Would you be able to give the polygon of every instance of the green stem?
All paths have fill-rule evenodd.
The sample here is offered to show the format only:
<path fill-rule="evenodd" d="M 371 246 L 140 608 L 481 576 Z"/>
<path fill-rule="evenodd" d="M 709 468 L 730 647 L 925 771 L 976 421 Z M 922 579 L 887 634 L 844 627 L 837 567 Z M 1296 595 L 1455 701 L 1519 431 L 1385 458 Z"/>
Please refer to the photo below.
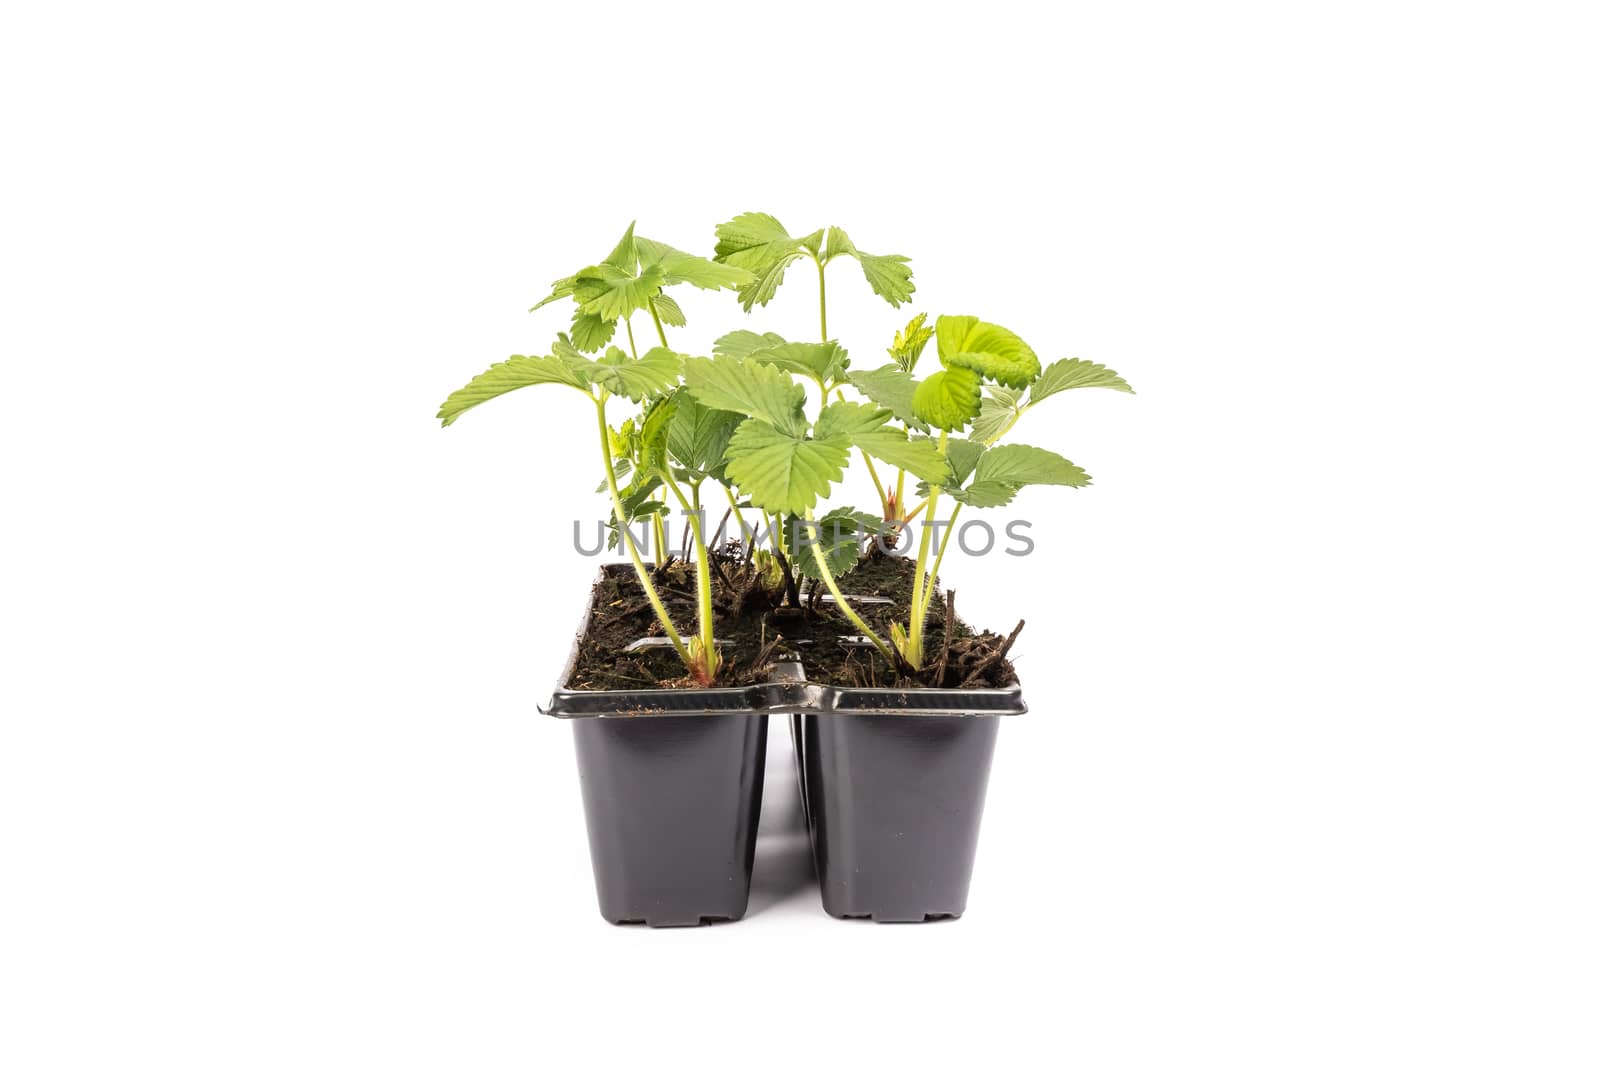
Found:
<path fill-rule="evenodd" d="M 828 339 L 827 313 L 826 306 L 825 267 L 821 258 L 813 256 L 817 264 L 819 280 L 819 299 L 821 339 L 825 343 Z"/>
<path fill-rule="evenodd" d="M 747 540 L 746 526 L 735 496 L 730 488 L 725 483 L 718 483 L 723 488 L 731 510 L 735 517 L 738 524 L 741 542 Z"/>
<path fill-rule="evenodd" d="M 924 605 L 930 604 L 931 600 L 943 559 L 951 541 L 955 539 L 955 524 L 963 505 L 959 500 L 947 521 L 946 531 L 948 535 L 941 543 L 932 568 L 928 577 L 924 594 Z"/>
<path fill-rule="evenodd" d="M 633 358 L 637 359 L 638 355 L 633 332 L 631 328 L 631 315 L 625 319 L 625 322 L 630 348 Z"/>
<path fill-rule="evenodd" d="M 924 593 L 924 584 L 930 536 L 923 536 L 919 541 L 912 600 L 907 659 L 915 670 L 922 667 L 922 640 L 927 603 Z M 923 525 L 925 535 L 930 531 L 930 524 L 936 517 L 940 489 L 936 483 L 931 488 L 927 503 L 927 513 Z M 941 430 L 938 446 L 939 455 L 943 456 L 947 454 L 948 433 Z"/>
<path fill-rule="evenodd" d="M 888 497 L 883 484 L 879 477 L 871 458 L 866 452 L 862 450 L 861 454 L 880 498 L 885 520 L 894 518 L 889 513 L 890 509 Z"/>
<path fill-rule="evenodd" d="M 669 348 L 661 321 L 653 303 L 648 303 L 649 310 L 663 348 Z"/>
<path fill-rule="evenodd" d="M 655 567 L 658 573 L 666 567 L 667 557 L 666 535 L 661 513 L 657 512 L 652 515 L 652 526 L 654 534 L 655 554 Z"/>
<path fill-rule="evenodd" d="M 714 637 L 714 617 L 709 554 L 699 516 L 698 491 L 692 508 L 670 472 L 663 469 L 663 480 L 677 499 L 689 523 L 696 552 L 697 594 L 698 615 L 702 662 L 699 666 L 691 665 L 691 671 L 701 672 L 701 681 L 708 686 L 717 671 L 718 659 Z"/>
<path fill-rule="evenodd" d="M 892 667 L 896 664 L 896 659 L 887 642 L 879 636 L 854 610 L 836 583 L 821 545 L 821 538 L 814 539 L 810 546 L 825 585 L 834 598 L 835 605 L 855 627 L 871 640 Z M 804 517 L 808 523 L 815 524 L 813 510 L 807 507 Z"/>
<path fill-rule="evenodd" d="M 905 472 L 902 468 L 898 473 L 895 493 L 896 511 L 903 513 L 905 509 Z M 889 518 L 897 518 L 901 516 L 892 516 Z"/>
<path fill-rule="evenodd" d="M 609 432 L 605 416 L 605 396 L 603 392 L 595 401 L 601 442 L 603 461 L 620 539 L 625 546 L 642 587 L 674 649 L 687 667 L 693 668 L 690 657 L 651 579 L 646 566 L 633 542 L 627 523 L 610 450 Z"/>

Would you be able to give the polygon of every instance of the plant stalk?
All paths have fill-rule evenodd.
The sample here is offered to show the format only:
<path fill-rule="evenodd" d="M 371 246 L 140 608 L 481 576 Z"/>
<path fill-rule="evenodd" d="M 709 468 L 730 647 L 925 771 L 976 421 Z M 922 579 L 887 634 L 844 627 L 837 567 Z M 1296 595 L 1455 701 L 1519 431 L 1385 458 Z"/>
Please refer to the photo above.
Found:
<path fill-rule="evenodd" d="M 834 598 L 834 604 L 856 628 L 871 640 L 893 669 L 897 661 L 887 642 L 878 635 L 854 610 L 838 586 L 832 574 L 819 538 L 812 541 L 810 547 L 818 566 L 824 583 Z M 816 524 L 812 509 L 807 508 L 804 517 L 808 523 Z"/>
<path fill-rule="evenodd" d="M 828 339 L 828 333 L 826 303 L 825 267 L 821 258 L 813 257 L 817 264 L 819 280 L 819 301 L 821 340 L 825 343 Z"/>
<path fill-rule="evenodd" d="M 889 500 L 883 484 L 870 457 L 864 450 L 860 453 L 865 463 L 880 498 L 885 520 L 894 519 L 893 515 L 889 514 L 890 510 Z"/>
<path fill-rule="evenodd" d="M 669 471 L 663 469 L 663 480 L 686 514 L 696 551 L 697 605 L 702 661 L 699 665 L 691 665 L 691 671 L 698 674 L 703 684 L 709 685 L 717 671 L 718 659 L 714 637 L 714 617 L 709 554 L 700 519 L 698 500 L 691 509 L 691 503 L 684 495 Z"/>
<path fill-rule="evenodd" d="M 942 541 L 928 577 L 924 593 L 924 601 L 925 605 L 931 604 L 933 593 L 944 557 L 950 543 L 955 537 L 955 524 L 963 504 L 959 500 L 947 521 L 946 530 L 948 536 Z"/>
<path fill-rule="evenodd" d="M 913 668 L 920 670 L 922 665 L 922 642 L 927 603 L 924 593 L 924 585 L 930 537 L 924 535 L 919 541 L 912 601 L 907 658 Z M 929 525 L 936 517 L 940 488 L 936 483 L 930 487 L 930 493 L 926 504 L 927 512 L 923 525 L 925 535 L 930 529 Z M 941 456 L 947 455 L 948 433 L 941 431 L 937 450 Z"/>
<path fill-rule="evenodd" d="M 647 568 L 630 535 L 610 450 L 609 431 L 605 416 L 605 393 L 595 400 L 605 470 L 620 539 L 626 547 L 637 576 L 645 593 L 674 649 L 688 668 L 694 669 L 689 654 L 665 607 L 652 581 Z"/>
<path fill-rule="evenodd" d="M 670 348 L 667 341 L 662 323 L 654 306 L 653 302 L 648 304 L 649 310 L 660 340 L 662 348 Z"/>
<path fill-rule="evenodd" d="M 654 536 L 655 554 L 655 568 L 658 573 L 664 569 L 668 560 L 668 551 L 664 523 L 660 513 L 656 512 L 651 517 Z"/>
<path fill-rule="evenodd" d="M 718 483 L 723 488 L 731 509 L 737 521 L 740 533 L 740 541 L 747 541 L 746 526 L 735 496 L 730 488 L 724 483 Z"/>

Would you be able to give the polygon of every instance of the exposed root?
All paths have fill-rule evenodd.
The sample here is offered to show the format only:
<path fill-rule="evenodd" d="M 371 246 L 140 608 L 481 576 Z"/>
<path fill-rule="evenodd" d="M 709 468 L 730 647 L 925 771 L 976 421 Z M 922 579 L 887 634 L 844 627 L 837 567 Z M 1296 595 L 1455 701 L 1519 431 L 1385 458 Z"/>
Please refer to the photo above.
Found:
<path fill-rule="evenodd" d="M 977 657 L 970 667 L 966 667 L 966 672 L 960 684 L 959 688 L 978 688 L 986 685 L 985 674 L 991 668 L 1002 662 L 1025 625 L 1025 620 L 1020 620 L 1007 638 L 997 646 Z M 992 644 L 994 634 L 984 638 L 970 639 Z M 1014 675 L 1009 670 L 1004 673 L 1011 674 L 1014 681 Z"/>

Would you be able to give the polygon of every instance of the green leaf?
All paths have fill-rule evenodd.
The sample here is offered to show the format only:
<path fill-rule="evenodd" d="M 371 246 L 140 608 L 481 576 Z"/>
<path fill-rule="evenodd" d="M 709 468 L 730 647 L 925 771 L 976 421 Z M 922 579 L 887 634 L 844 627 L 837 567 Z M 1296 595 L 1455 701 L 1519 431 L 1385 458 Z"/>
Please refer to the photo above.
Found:
<path fill-rule="evenodd" d="M 635 222 L 630 222 L 624 234 L 612 251 L 602 263 L 632 275 L 638 268 L 638 259 L 634 234 Z"/>
<path fill-rule="evenodd" d="M 704 405 L 721 410 L 737 412 L 762 421 L 791 436 L 798 437 L 805 433 L 806 421 L 801 413 L 805 398 L 805 390 L 778 368 L 760 364 L 743 362 L 731 356 L 721 355 L 714 358 L 692 357 L 687 362 L 685 377 L 691 394 Z"/>
<path fill-rule="evenodd" d="M 572 343 L 581 352 L 596 352 L 611 339 L 615 331 L 616 322 L 602 319 L 598 316 L 585 313 L 579 309 L 574 315 L 572 325 Z"/>
<path fill-rule="evenodd" d="M 577 283 L 577 279 L 575 275 L 556 280 L 552 285 L 552 292 L 529 309 L 530 313 L 546 305 L 572 295 Z"/>
<path fill-rule="evenodd" d="M 720 261 L 729 256 L 790 241 L 790 236 L 779 220 L 769 214 L 756 212 L 747 212 L 717 226 L 715 230 L 718 240 L 713 253 Z"/>
<path fill-rule="evenodd" d="M 946 443 L 946 456 L 952 471 L 949 484 L 959 486 L 971 476 L 986 447 L 979 439 L 949 438 Z"/>
<path fill-rule="evenodd" d="M 873 291 L 895 307 L 911 300 L 911 294 L 915 291 L 908 257 L 897 255 L 873 255 L 858 253 L 856 257 Z"/>
<path fill-rule="evenodd" d="M 814 432 L 817 437 L 840 437 L 848 439 L 881 426 L 892 416 L 890 412 L 874 405 L 845 401 L 836 401 L 823 409 L 816 423 Z"/>
<path fill-rule="evenodd" d="M 583 313 L 594 315 L 607 321 L 623 318 L 636 311 L 648 311 L 650 300 L 661 290 L 663 279 L 660 267 L 651 266 L 637 276 L 608 263 L 580 270 L 573 295 Z"/>
<path fill-rule="evenodd" d="M 912 655 L 912 651 L 909 636 L 903 624 L 898 620 L 892 620 L 890 626 L 889 639 L 895 649 L 904 657 L 908 658 Z"/>
<path fill-rule="evenodd" d="M 848 445 L 842 436 L 813 439 L 793 436 L 755 418 L 738 425 L 727 446 L 727 474 L 756 507 L 779 514 L 798 514 L 814 506 L 819 496 L 827 497 L 830 483 L 841 480 L 849 456 Z"/>
<path fill-rule="evenodd" d="M 788 266 L 800 254 L 796 253 L 768 264 L 756 271 L 758 280 L 750 285 L 742 287 L 738 290 L 739 302 L 747 313 L 757 305 L 764 306 L 770 302 L 781 283 Z"/>
<path fill-rule="evenodd" d="M 552 347 L 552 354 L 564 360 L 573 361 L 575 366 L 581 364 L 587 367 L 592 361 L 581 355 L 567 333 L 558 333 L 557 338 Z"/>
<path fill-rule="evenodd" d="M 756 282 L 756 275 L 739 267 L 718 263 L 636 235 L 631 223 L 619 242 L 603 261 L 553 283 L 551 294 L 534 306 L 533 310 L 570 295 L 578 305 L 578 315 L 585 317 L 574 321 L 574 336 L 579 347 L 592 352 L 610 340 L 614 322 L 635 312 L 653 309 L 667 324 L 684 325 L 684 317 L 677 303 L 659 292 L 665 286 L 685 282 L 705 289 L 732 288 Z"/>
<path fill-rule="evenodd" d="M 909 375 L 913 371 L 928 341 L 934 334 L 934 329 L 925 325 L 926 313 L 920 313 L 911 319 L 905 327 L 897 331 L 892 344 L 888 351 L 898 367 Z"/>
<path fill-rule="evenodd" d="M 816 255 L 824 232 L 820 230 L 803 238 L 792 238 L 777 219 L 765 213 L 746 213 L 716 227 L 715 259 L 719 262 L 746 270 L 754 274 L 754 280 L 738 287 L 739 301 L 748 313 L 756 304 L 766 305 L 772 299 L 790 262 L 809 251 Z"/>
<path fill-rule="evenodd" d="M 990 387 L 986 390 L 990 395 L 983 398 L 978 416 L 974 421 L 969 435 L 976 441 L 987 443 L 1004 430 L 1020 412 L 1020 394 L 1004 387 Z"/>
<path fill-rule="evenodd" d="M 658 397 L 649 404 L 638 430 L 635 448 L 637 469 L 640 474 L 659 475 L 667 466 L 669 429 L 673 422 L 676 411 L 678 396 L 674 394 Z"/>
<path fill-rule="evenodd" d="M 562 384 L 586 391 L 586 385 L 568 364 L 555 356 L 536 356 L 514 355 L 505 361 L 495 364 L 447 397 L 436 416 L 448 427 L 465 411 L 502 394 L 531 385 L 553 383 Z"/>
<path fill-rule="evenodd" d="M 662 322 L 666 325 L 681 327 L 686 325 L 686 319 L 681 308 L 672 297 L 663 292 L 655 295 L 651 302 Z"/>
<path fill-rule="evenodd" d="M 638 359 L 634 359 L 614 346 L 597 363 L 591 379 L 613 395 L 621 395 L 635 401 L 666 393 L 676 385 L 682 370 L 682 356 L 661 347 L 654 348 Z"/>
<path fill-rule="evenodd" d="M 1055 393 L 1070 389 L 1095 387 L 1133 393 L 1131 386 L 1116 372 L 1101 364 L 1079 359 L 1064 359 L 1047 366 L 1038 379 L 1032 383 L 1029 393 L 1029 403 L 1036 403 Z"/>
<path fill-rule="evenodd" d="M 964 500 L 960 492 L 962 486 L 972 474 L 986 447 L 978 441 L 966 438 L 952 437 L 947 439 L 945 458 L 949 465 L 949 475 L 938 483 L 942 491 Z M 933 479 L 923 479 L 916 488 L 919 496 L 929 496 Z M 928 438 L 912 438 L 927 442 L 930 446 L 934 443 Z M 1014 488 L 1006 496 L 1007 501 L 1014 493 Z"/>
<path fill-rule="evenodd" d="M 617 461 L 630 461 L 634 453 L 637 436 L 637 430 L 634 419 L 629 418 L 616 428 L 607 427 L 607 437 L 610 455 Z"/>
<path fill-rule="evenodd" d="M 728 355 L 743 361 L 753 352 L 762 349 L 784 344 L 784 339 L 776 333 L 758 333 L 748 330 L 738 330 L 724 335 L 714 343 L 713 353 L 717 355 Z"/>
<path fill-rule="evenodd" d="M 751 361 L 768 364 L 796 374 L 802 374 L 820 382 L 832 383 L 838 380 L 849 363 L 848 354 L 835 340 L 821 343 L 785 342 L 750 352 L 746 357 Z"/>
<path fill-rule="evenodd" d="M 535 305 L 532 311 L 569 295 L 577 305 L 572 332 L 576 346 L 590 353 L 605 345 L 614 334 L 616 320 L 626 318 L 634 312 L 654 310 L 664 323 L 682 327 L 686 320 L 677 302 L 661 293 L 664 286 L 685 282 L 703 288 L 730 288 L 754 282 L 757 276 L 741 268 L 715 262 L 636 235 L 632 223 L 609 255 L 603 261 L 553 283 L 551 294 Z"/>
<path fill-rule="evenodd" d="M 629 502 L 636 504 L 655 492 L 663 484 L 658 472 L 634 466 L 626 461 L 619 461 L 613 465 L 620 480 L 624 467 L 632 469 L 632 476 L 629 482 L 623 486 L 621 494 L 629 514 L 633 513 L 633 506 Z"/>
<path fill-rule="evenodd" d="M 716 227 L 718 242 L 714 251 L 717 259 L 726 261 L 729 257 L 760 250 L 783 252 L 792 247 L 820 254 L 824 231 L 820 229 L 802 238 L 791 238 L 786 229 L 773 215 L 750 211 Z"/>
<path fill-rule="evenodd" d="M 947 490 L 948 495 L 966 505 L 975 508 L 982 508 L 1002 506 L 1010 502 L 1016 495 L 1020 487 L 1014 483 L 991 481 L 977 481 L 967 487 Z"/>
<path fill-rule="evenodd" d="M 651 478 L 646 482 L 625 491 L 622 497 L 625 516 L 630 526 L 638 520 L 656 514 L 665 514 L 669 510 L 663 501 L 653 499 L 651 495 L 662 484 L 658 478 Z M 614 511 L 609 513 L 606 525 L 609 530 L 607 548 L 615 548 L 620 542 L 619 529 Z M 630 530 L 631 536 L 638 538 L 638 532 Z"/>
<path fill-rule="evenodd" d="M 851 441 L 865 453 L 928 482 L 942 482 L 950 477 L 951 469 L 945 458 L 940 456 L 936 444 L 924 437 L 910 437 L 902 428 L 885 426 L 853 435 Z"/>
<path fill-rule="evenodd" d="M 585 391 L 593 383 L 597 365 L 596 360 L 587 357 L 580 353 L 567 334 L 559 333 L 551 348 L 553 357 L 563 362 L 580 382 Z"/>
<path fill-rule="evenodd" d="M 977 372 L 964 367 L 954 367 L 936 373 L 917 386 L 913 395 L 912 410 L 915 416 L 934 427 L 949 431 L 958 431 L 979 413 L 981 401 L 980 379 Z"/>
<path fill-rule="evenodd" d="M 926 438 L 909 439 L 904 429 L 884 425 L 891 416 L 891 411 L 876 406 L 845 401 L 837 401 L 824 408 L 817 421 L 815 435 L 819 438 L 841 437 L 871 456 L 928 481 L 944 482 L 951 470 L 934 443 Z"/>
<path fill-rule="evenodd" d="M 755 282 L 756 278 L 750 271 L 729 264 L 715 262 L 646 238 L 636 238 L 640 267 L 645 270 L 655 267 L 662 276 L 664 285 L 687 283 L 702 289 L 732 289 Z"/>
<path fill-rule="evenodd" d="M 1040 374 L 1040 364 L 1034 351 L 1015 334 L 1000 326 L 983 322 L 972 316 L 940 316 L 936 324 L 939 357 L 945 368 L 964 367 L 977 372 L 983 377 L 1010 386 L 1025 386 Z"/>
<path fill-rule="evenodd" d="M 831 226 L 828 230 L 826 261 L 842 254 L 856 258 L 873 291 L 895 307 L 910 300 L 915 287 L 911 280 L 912 271 L 907 265 L 910 258 L 900 255 L 873 255 L 859 251 L 842 229 Z"/>
<path fill-rule="evenodd" d="M 997 481 L 1023 485 L 1060 485 L 1076 487 L 1088 486 L 1091 478 L 1084 470 L 1058 454 L 1030 445 L 1015 444 L 997 446 L 989 449 L 979 458 L 975 471 L 975 482 Z"/>
<path fill-rule="evenodd" d="M 876 403 L 889 409 L 903 423 L 915 429 L 926 431 L 928 425 L 913 414 L 913 400 L 917 385 L 909 373 L 893 364 L 871 370 L 851 372 L 848 376 L 849 382 L 863 394 Z"/>
<path fill-rule="evenodd" d="M 697 474 L 721 480 L 725 471 L 727 443 L 735 429 L 747 417 L 735 412 L 713 409 L 701 404 L 688 390 L 679 394 L 676 412 L 669 432 L 668 445 L 672 457 L 684 467 Z"/>
<path fill-rule="evenodd" d="M 627 483 L 631 469 L 631 462 L 625 458 L 616 458 L 613 462 L 613 471 L 620 484 Z M 603 477 L 599 482 L 595 491 L 597 493 L 605 493 L 609 491 L 609 480 Z"/>
<path fill-rule="evenodd" d="M 840 507 L 816 519 L 816 530 L 806 530 L 800 537 L 814 537 L 826 556 L 830 573 L 838 578 L 859 564 L 865 539 L 889 532 L 889 526 L 880 518 L 850 507 Z M 800 573 L 819 582 L 822 578 L 821 570 L 809 546 L 793 551 L 791 561 Z"/>
<path fill-rule="evenodd" d="M 857 250 L 845 232 L 839 227 L 831 226 L 826 229 L 826 249 L 822 256 L 824 263 L 840 255 L 857 255 Z"/>

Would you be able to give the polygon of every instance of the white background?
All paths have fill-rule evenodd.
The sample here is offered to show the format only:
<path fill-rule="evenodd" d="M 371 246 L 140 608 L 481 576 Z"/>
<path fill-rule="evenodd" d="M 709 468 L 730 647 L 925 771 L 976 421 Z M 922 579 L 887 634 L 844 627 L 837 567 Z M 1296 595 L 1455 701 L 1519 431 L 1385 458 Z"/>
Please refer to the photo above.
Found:
<path fill-rule="evenodd" d="M 1596 640 L 1597 36 L 1582 4 L 1026 5 L 963 5 L 12 5 L 0 26 L 3 585 L 0 589 L 0 1060 L 10 1064 L 877 1062 L 1592 1064 L 1600 1058 Z M 773 212 L 798 232 L 839 223 L 867 250 L 914 257 L 916 304 L 895 312 L 845 262 L 829 273 L 832 330 L 869 367 L 909 311 L 973 313 L 1015 328 L 1048 360 L 1073 355 L 1110 363 L 1140 392 L 1064 394 L 1017 431 L 1090 469 L 1089 490 L 1031 490 L 1000 516 L 1034 521 L 1039 554 L 946 563 L 968 617 L 998 628 L 1027 616 L 1019 663 L 1033 713 L 1003 725 L 968 916 L 931 927 L 880 927 L 824 917 L 794 833 L 764 836 L 750 917 L 731 927 L 662 932 L 605 926 L 595 909 L 568 727 L 534 713 L 560 669 L 593 567 L 570 552 L 571 515 L 599 513 L 589 409 L 561 391 L 522 391 L 438 429 L 437 402 L 494 360 L 546 349 L 566 311 L 525 312 L 549 281 L 604 254 L 624 227 L 707 254 L 715 223 L 747 209 Z M 809 337 L 816 282 L 797 268 L 773 305 L 747 320 L 729 294 L 684 293 L 686 351 L 744 325 Z M 786 732 L 775 731 L 767 829 L 793 825 Z"/>

